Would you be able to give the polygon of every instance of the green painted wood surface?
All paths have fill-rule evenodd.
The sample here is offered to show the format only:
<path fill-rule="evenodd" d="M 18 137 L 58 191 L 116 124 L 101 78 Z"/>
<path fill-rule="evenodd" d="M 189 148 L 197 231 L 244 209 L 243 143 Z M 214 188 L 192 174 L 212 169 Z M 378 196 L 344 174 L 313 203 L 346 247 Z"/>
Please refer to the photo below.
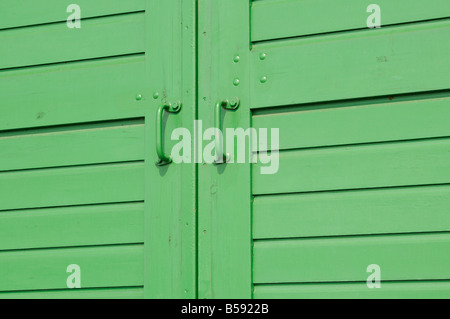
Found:
<path fill-rule="evenodd" d="M 341 1 L 327 0 L 266 0 L 252 2 L 252 21 L 251 25 L 252 41 L 258 41 L 308 35 L 347 30 L 367 28 L 367 19 L 371 13 L 366 13 L 368 7 L 374 1 L 346 0 Z M 446 0 L 415 1 L 401 0 L 380 0 L 375 3 L 381 8 L 381 19 L 382 27 L 395 24 L 450 17 L 450 9 Z"/>
<path fill-rule="evenodd" d="M 6 172 L 0 174 L 0 192 L 2 196 L 0 203 L 0 210 L 5 210 L 44 207 L 105 203 L 118 202 L 140 201 L 144 200 L 144 165 L 141 161 L 134 163 L 114 164 L 79 166 L 81 167 L 46 169 Z"/>
<path fill-rule="evenodd" d="M 304 150 L 284 151 L 280 152 L 279 172 L 272 175 L 262 175 L 259 168 L 262 164 L 256 164 L 253 173 L 253 188 L 254 194 L 271 194 L 320 191 L 346 189 L 352 189 L 424 185 L 449 183 L 450 177 L 450 141 L 447 137 L 443 139 L 427 140 L 361 145 L 357 145 Z"/>
<path fill-rule="evenodd" d="M 110 123 L 111 126 L 100 127 L 102 125 L 90 126 L 55 128 L 48 130 L 38 130 L 30 134 L 0 134 L 0 147 L 1 151 L 0 164 L 0 171 L 53 167 L 58 167 L 74 165 L 92 164 L 144 160 L 144 124 L 126 125 L 121 125 Z"/>
<path fill-rule="evenodd" d="M 144 116 L 145 104 L 140 101 L 136 101 L 136 94 L 142 93 L 145 98 L 148 91 L 143 88 L 153 83 L 151 80 L 145 81 L 145 60 L 143 56 L 137 56 L 76 63 L 68 63 L 63 65 L 21 69 L 16 71 L 0 72 L 0 94 L 5 103 L 0 103 L 0 111 L 3 115 L 0 119 L 0 126 L 1 130 L 97 121 L 126 118 L 134 118 Z M 155 122 L 152 116 L 151 123 Z M 29 88 L 26 92 L 23 88 Z"/>
<path fill-rule="evenodd" d="M 252 117 L 253 127 L 258 129 L 263 128 L 279 128 L 280 142 L 279 149 L 283 150 L 314 147 L 406 140 L 412 139 L 442 137 L 450 136 L 450 126 L 447 121 L 450 116 L 450 100 L 447 93 L 428 96 L 413 96 L 377 99 L 369 101 L 353 101 L 323 104 L 287 109 L 282 112 L 276 110 Z M 271 149 L 270 144 L 264 143 L 258 146 L 260 151 Z"/>
<path fill-rule="evenodd" d="M 141 296 L 153 298 L 251 298 L 252 284 L 256 283 L 254 297 L 302 294 L 296 285 L 294 291 L 260 291 L 264 282 L 340 281 L 366 280 L 365 263 L 380 262 L 387 280 L 436 279 L 436 283 L 448 279 L 448 225 L 446 216 L 449 161 L 447 113 L 449 83 L 448 19 L 370 30 L 364 30 L 251 45 L 252 22 L 249 4 L 239 0 L 205 0 L 193 1 L 136 0 L 122 3 L 114 2 L 102 9 L 100 0 L 86 5 L 85 28 L 70 31 L 65 25 L 63 1 L 46 14 L 33 16 L 28 10 L 15 21 L 10 14 L 0 22 L 0 28 L 55 22 L 59 23 L 0 30 L 0 44 L 11 49 L 0 52 L 0 140 L 8 151 L 3 170 L 29 169 L 21 171 L 0 172 L 0 216 L 17 228 L 16 216 L 30 218 L 25 225 L 49 230 L 35 235 L 35 247 L 29 238 L 5 239 L 3 249 L 18 249 L 0 253 L 0 279 L 5 271 L 12 275 L 6 281 L 0 280 L 0 289 L 38 296 Z M 242 103 L 238 112 L 225 114 L 224 127 L 281 126 L 282 151 L 279 174 L 260 176 L 257 164 L 251 169 L 250 164 L 221 166 L 185 164 L 156 168 L 154 120 L 158 105 L 180 99 L 183 103 L 182 113 L 164 118 L 166 135 L 179 126 L 193 131 L 193 119 L 202 119 L 205 127 L 213 126 L 213 109 L 218 100 L 238 96 Z M 276 240 L 256 240 L 252 270 L 252 236 L 260 231 L 256 226 L 261 209 L 286 215 L 271 229 L 266 225 L 262 237 L 336 236 L 328 238 Z M 66 262 L 82 261 L 88 290 L 66 292 Z M 420 6 L 395 16 L 392 23 L 432 19 L 447 13 L 432 6 L 420 11 Z M 146 121 L 128 139 L 114 129 L 100 126 L 113 120 L 139 119 Z M 86 232 L 82 239 L 74 238 L 74 223 L 56 241 L 58 221 L 88 223 L 87 214 L 91 223 L 83 228 Z M 327 216 L 347 213 L 333 226 L 297 214 L 307 214 L 309 208 Z M 282 193 L 419 185 L 446 184 L 431 186 L 289 195 Z M 425 294 L 445 295 L 447 287 L 419 282 Z M 288 32 L 280 22 L 275 31 L 301 35 L 295 25 L 296 21 L 287 20 Z M 270 197 L 256 196 L 252 214 L 252 195 L 273 194 L 269 199 L 290 198 L 280 204 L 258 203 Z M 417 232 L 409 235 L 342 237 L 338 236 L 393 232 Z M 123 205 L 143 205 L 144 212 L 108 211 Z M 377 223 L 362 224 L 379 205 L 384 208 Z M 323 24 L 318 18 L 316 22 L 338 31 L 349 27 L 336 19 Z M 270 2 L 279 10 L 281 1 L 255 1 L 252 14 Z M 359 288 L 344 286 L 328 290 L 352 294 Z M 52 246 L 107 245 L 81 248 L 40 249 Z M 405 295 L 403 285 L 382 296 Z M 143 217 L 142 232 L 127 227 Z M 110 228 L 94 235 L 95 224 Z M 38 208 L 88 204 L 103 204 L 77 207 Z M 35 156 L 22 157 L 28 147 Z M 306 294 L 328 295 L 319 289 Z M 165 139 L 168 150 L 176 142 Z M 22 142 L 6 145 L 13 137 Z M 107 214 L 114 219 L 101 225 Z M 25 8 L 22 0 L 12 8 Z M 423 91 L 448 90 L 424 95 Z M 137 240 L 145 245 L 125 245 Z M 31 272 L 36 269 L 44 270 L 37 276 Z M 64 143 L 64 136 L 69 136 L 72 143 Z M 362 208 L 364 201 L 374 206 Z M 410 298 L 420 288 L 412 288 Z M 410 213 L 408 222 L 400 219 Z M 54 65 L 41 64 L 73 61 Z M 122 287 L 122 291 L 107 288 Z"/>
<path fill-rule="evenodd" d="M 253 235 L 254 239 L 323 236 L 332 236 L 366 234 L 413 233 L 419 232 L 450 231 L 450 185 L 439 186 L 415 187 L 352 191 L 326 192 L 283 195 L 257 196 L 253 203 Z"/>
<path fill-rule="evenodd" d="M 196 109 L 196 1 L 161 0 L 102 1 L 81 1 L 82 29 L 69 29 L 66 25 L 66 1 L 47 0 L 36 10 L 25 0 L 18 0 L 9 6 L 7 11 L 0 10 L 0 46 L 8 49 L 0 52 L 0 191 L 0 215 L 6 228 L 0 243 L 0 249 L 15 251 L 0 252 L 0 263 L 16 270 L 7 281 L 0 280 L 0 290 L 20 291 L 17 297 L 28 295 L 50 297 L 107 297 L 130 296 L 152 298 L 193 298 L 197 297 L 196 164 L 190 163 L 160 168 L 156 166 L 154 125 L 157 107 L 161 104 L 181 100 L 184 110 L 177 116 L 163 118 L 166 134 L 178 127 L 186 127 L 192 132 Z M 48 266 L 53 260 L 75 263 L 81 261 L 82 287 L 96 289 L 66 292 L 66 270 Z M 27 283 L 27 268 L 14 256 L 37 261 L 33 266 L 42 274 Z M 129 287 L 129 292 L 103 288 Z M 174 144 L 168 135 L 165 142 L 168 148 Z M 52 249 L 72 246 L 84 246 L 79 248 Z M 101 268 L 109 269 L 99 276 Z M 139 246 L 127 246 L 136 243 L 145 243 Z M 20 17 L 14 18 L 15 13 L 20 11 Z M 87 275 L 87 286 L 82 280 Z"/>
<path fill-rule="evenodd" d="M 56 298 L 99 297 L 195 298 L 197 294 L 196 211 L 196 165 L 192 163 L 160 168 L 156 167 L 154 126 L 156 109 L 160 104 L 181 100 L 184 109 L 177 117 L 164 117 L 166 133 L 177 127 L 185 127 L 193 131 L 193 121 L 196 115 L 196 1 L 161 0 L 102 1 L 80 1 L 82 29 L 69 29 L 66 25 L 68 1 L 45 0 L 38 8 L 25 0 L 5 1 L 0 4 L 0 46 L 9 50 L 0 50 L 0 193 L 0 218 L 4 229 L 0 240 L 0 256 L 0 290 L 17 291 L 17 296 Z M 83 288 L 95 288 L 76 291 L 66 291 L 67 264 L 80 262 Z M 176 144 L 166 135 L 167 147 Z M 7 280 L 3 280 L 5 271 L 9 273 Z M 85 248 L 54 248 L 75 246 Z M 0 293 L 0 298 L 12 296 Z M 38 275 L 30 274 L 32 267 Z M 111 286 L 124 288 L 111 290 Z"/>
<path fill-rule="evenodd" d="M 131 14 L 94 19 L 83 22 L 83 27 L 79 29 L 69 29 L 65 23 L 7 30 L 0 33 L 0 41 L 4 47 L 9 49 L 0 51 L 0 70 L 10 68 L 79 60 L 131 54 L 144 52 L 144 25 L 145 15 L 141 13 Z M 33 55 L 25 54 L 33 51 Z"/>
<path fill-rule="evenodd" d="M 142 243 L 144 239 L 144 207 L 143 203 L 131 203 L 129 204 L 118 204 L 83 206 L 58 208 L 9 211 L 0 212 L 0 250 L 11 250 L 37 248 L 47 248 L 96 245 Z"/>
<path fill-rule="evenodd" d="M 426 286 L 428 278 L 441 282 L 449 279 L 447 250 L 450 244 L 448 216 L 449 151 L 448 98 L 450 63 L 448 46 L 449 25 L 448 14 L 441 7 L 416 3 L 401 11 L 386 10 L 381 30 L 366 30 L 366 4 L 349 0 L 351 7 L 323 0 L 315 1 L 263 0 L 251 2 L 251 12 L 247 12 L 246 4 L 223 0 L 201 0 L 199 4 L 199 118 L 212 127 L 213 105 L 221 99 L 237 96 L 243 101 L 237 111 L 225 115 L 222 127 L 247 128 L 248 117 L 255 128 L 280 128 L 281 153 L 278 174 L 261 176 L 259 162 L 251 168 L 251 184 L 243 163 L 240 171 L 231 164 L 218 167 L 199 165 L 199 297 L 245 296 L 248 281 L 254 284 L 253 296 L 269 298 L 315 296 L 370 296 L 348 281 L 366 282 L 367 266 L 374 263 L 380 264 L 384 280 L 421 280 L 410 289 L 396 286 L 377 295 L 387 297 L 446 296 L 447 286 Z M 286 285 L 260 285 L 266 283 L 343 281 L 335 288 L 303 291 L 295 285 L 285 292 Z M 246 236 L 254 236 L 252 275 L 248 274 L 244 244 Z M 405 1 L 391 2 L 384 6 L 393 9 Z M 293 6 L 305 8 L 293 19 L 288 16 L 296 14 Z M 342 19 L 339 10 L 344 10 L 350 19 Z M 314 34 L 316 36 L 287 39 L 282 38 Z M 252 227 L 247 227 L 247 215 L 251 214 Z M 362 8 L 360 20 L 356 21 L 358 8 Z M 321 12 L 314 15 L 308 6 Z M 269 149 L 266 143 L 259 150 Z M 319 16 L 332 17 L 325 21 Z"/>
<path fill-rule="evenodd" d="M 230 165 L 208 165 L 203 163 L 199 165 L 199 224 L 198 228 L 199 244 L 199 298 L 250 298 L 252 293 L 251 246 L 251 213 L 250 164 Z M 238 111 L 224 114 L 223 128 L 234 128 L 238 127 L 246 129 L 251 125 L 248 67 L 247 61 L 249 52 L 249 3 L 241 0 L 199 0 L 199 80 L 198 118 L 202 120 L 204 129 L 214 126 L 214 107 L 220 100 L 237 96 L 242 100 Z M 235 78 L 239 79 L 241 84 L 237 86 L 232 85 Z M 233 61 L 238 54 L 240 59 L 238 64 Z"/>
<path fill-rule="evenodd" d="M 72 264 L 78 264 L 81 269 L 81 285 L 85 288 L 96 288 L 119 287 L 142 286 L 144 281 L 143 245 L 120 245 L 114 246 L 79 248 L 55 249 L 4 252 L 0 252 L 0 279 L 0 290 L 5 291 L 48 289 L 67 289 L 66 281 L 68 276 L 67 267 Z"/>
<path fill-rule="evenodd" d="M 251 92 L 253 108 L 357 98 L 447 89 L 450 85 L 450 66 L 448 62 L 450 57 L 449 42 L 442 40 L 450 37 L 450 19 L 433 22 L 419 23 L 404 26 L 388 27 L 375 30 L 366 30 L 293 40 L 280 41 L 275 43 L 255 45 L 252 52 L 252 88 Z M 259 81 L 262 75 L 267 78 L 266 84 Z M 267 58 L 261 62 L 260 53 L 265 53 Z"/>
<path fill-rule="evenodd" d="M 74 2 L 70 0 L 50 0 L 40 1 L 38 6 L 34 0 L 5 0 L 0 3 L 0 29 L 48 23 L 66 21 L 71 13 L 67 13 L 67 7 Z M 145 0 L 130 0 L 126 1 L 118 0 L 98 0 L 94 1 L 86 0 L 79 0 L 75 3 L 80 6 L 83 19 L 101 16 L 131 12 L 140 11 L 145 10 Z"/>
<path fill-rule="evenodd" d="M 335 283 L 313 284 L 264 285 L 256 285 L 254 293 L 255 298 L 260 299 L 448 299 L 450 296 L 450 281 L 412 281 L 410 282 L 384 282 L 381 289 L 369 289 L 365 283 Z"/>
<path fill-rule="evenodd" d="M 197 13 L 195 0 L 151 0 L 147 1 L 146 46 L 147 57 L 145 71 L 146 77 L 143 84 L 151 87 L 145 121 L 152 124 L 146 126 L 147 146 L 146 150 L 145 175 L 146 184 L 145 193 L 146 204 L 145 225 L 145 264 L 148 270 L 145 277 L 144 293 L 146 298 L 197 298 L 197 220 L 198 214 L 196 186 L 196 163 L 173 164 L 163 167 L 156 167 L 157 157 L 155 149 L 156 134 L 155 125 L 156 110 L 161 103 L 179 101 L 183 103 L 182 110 L 177 115 L 168 115 L 164 122 L 165 134 L 165 146 L 168 151 L 177 142 L 170 139 L 171 132 L 176 128 L 186 128 L 193 134 L 193 127 L 196 116 L 197 52 L 196 45 Z M 158 99 L 151 98 L 154 92 L 160 93 Z M 193 155 L 193 144 L 191 150 Z"/>
<path fill-rule="evenodd" d="M 142 299 L 144 296 L 144 291 L 142 287 L 138 287 L 134 288 L 114 288 L 92 289 L 82 289 L 60 290 L 33 291 L 25 292 L 14 292 L 0 293 L 0 299 Z"/>
<path fill-rule="evenodd" d="M 265 240 L 254 242 L 254 283 L 280 283 L 362 281 L 366 281 L 369 275 L 366 271 L 368 266 L 375 263 L 381 267 L 382 281 L 403 280 L 421 280 L 450 279 L 450 255 L 446 253 L 450 248 L 450 233 L 444 233 L 437 234 L 371 236 L 353 237 L 337 237 L 330 239 L 319 238 L 313 239 Z"/>

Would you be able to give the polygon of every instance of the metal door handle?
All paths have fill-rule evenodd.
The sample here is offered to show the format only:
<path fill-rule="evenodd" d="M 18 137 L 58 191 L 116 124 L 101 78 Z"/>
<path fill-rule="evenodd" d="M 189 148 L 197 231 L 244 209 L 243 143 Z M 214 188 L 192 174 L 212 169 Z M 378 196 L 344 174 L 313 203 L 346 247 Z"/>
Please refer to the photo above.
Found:
<path fill-rule="evenodd" d="M 162 166 L 170 164 L 172 161 L 172 159 L 164 154 L 163 139 L 163 123 L 162 125 L 163 119 L 164 111 L 175 114 L 180 112 L 182 106 L 181 102 L 175 102 L 177 103 L 165 104 L 160 105 L 157 111 L 156 124 L 156 149 L 159 160 L 156 164 L 158 166 Z"/>
<path fill-rule="evenodd" d="M 217 157 L 215 163 L 218 165 L 226 163 L 229 159 L 229 154 L 225 154 L 223 150 L 223 133 L 220 137 L 222 117 L 222 108 L 226 110 L 230 110 L 234 111 L 237 110 L 240 104 L 239 98 L 236 97 L 232 99 L 226 99 L 221 101 L 216 104 L 215 113 L 215 123 L 216 133 L 215 138 Z"/>

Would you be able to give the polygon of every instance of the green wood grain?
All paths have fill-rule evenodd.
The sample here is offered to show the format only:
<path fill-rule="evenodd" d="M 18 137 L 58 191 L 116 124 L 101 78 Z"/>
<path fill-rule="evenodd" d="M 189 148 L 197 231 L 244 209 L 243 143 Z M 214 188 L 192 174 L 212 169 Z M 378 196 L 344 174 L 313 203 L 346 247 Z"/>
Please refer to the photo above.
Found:
<path fill-rule="evenodd" d="M 115 202 L 140 201 L 144 199 L 144 165 L 140 162 L 135 163 L 84 166 L 69 168 L 45 169 L 27 171 L 7 172 L 0 174 L 0 192 L 2 196 L 0 200 L 0 210 L 73 205 Z"/>
<path fill-rule="evenodd" d="M 253 188 L 254 194 L 264 194 L 334 190 L 419 185 L 441 184 L 450 182 L 450 139 L 443 139 L 414 141 L 408 142 L 336 147 L 295 151 L 282 151 L 279 155 L 279 169 L 276 174 L 268 175 L 262 175 L 259 168 L 264 164 L 258 163 L 253 171 Z"/>
<path fill-rule="evenodd" d="M 369 265 L 376 264 L 380 266 L 382 281 L 399 280 L 419 280 L 450 279 L 450 256 L 448 252 L 450 248 L 450 234 L 445 232 L 440 234 L 402 235 L 353 237 L 285 240 L 265 241 L 256 241 L 254 247 L 254 283 L 323 282 L 366 281 L 370 274 L 366 272 Z"/>
<path fill-rule="evenodd" d="M 0 250 L 6 250 L 36 248 L 96 245 L 134 243 L 142 243 L 144 235 L 143 214 L 144 209 L 142 203 L 134 203 L 132 204 L 98 205 L 90 206 L 27 210 L 0 212 Z"/>
<path fill-rule="evenodd" d="M 143 261 L 143 245 L 123 245 L 118 246 L 95 247 L 39 250 L 4 252 L 0 252 L 0 290 L 5 291 L 48 289 L 67 289 L 66 281 L 70 274 L 66 272 L 69 265 L 76 264 L 80 266 L 81 272 L 81 288 L 88 288 L 125 287 L 143 285 L 144 266 Z"/>
<path fill-rule="evenodd" d="M 367 28 L 367 19 L 371 13 L 366 12 L 368 7 L 374 1 L 346 0 L 339 1 L 329 0 L 275 0 L 271 1 L 253 1 L 251 29 L 252 33 L 252 41 L 257 41 L 299 36 L 354 29 Z M 381 7 L 381 20 L 382 26 L 401 23 L 450 17 L 450 10 L 447 0 L 413 1 L 404 0 L 380 0 L 375 3 Z"/>
<path fill-rule="evenodd" d="M 322 193 L 262 196 L 256 197 L 253 204 L 253 237 L 257 239 L 264 238 L 275 238 L 369 234 L 404 233 L 442 231 L 450 231 L 450 186 L 438 186 L 371 190 L 363 191 L 350 191 Z"/>
<path fill-rule="evenodd" d="M 366 283 L 334 283 L 312 284 L 265 285 L 255 285 L 254 297 L 258 299 L 448 299 L 450 296 L 450 281 L 413 281 L 411 282 L 383 282 L 380 289 L 369 289 Z"/>
<path fill-rule="evenodd" d="M 3 136 L 0 132 L 0 147 L 1 151 L 0 162 L 0 171 L 36 168 L 64 166 L 99 163 L 144 160 L 144 125 L 125 125 L 119 126 L 80 129 L 66 130 L 55 129 L 44 133 L 38 132 L 34 134 Z"/>
<path fill-rule="evenodd" d="M 293 40 L 289 40 L 268 44 L 254 45 L 252 53 L 252 73 L 251 86 L 252 108 L 336 100 L 446 89 L 450 88 L 450 42 L 445 40 L 450 37 L 450 20 L 446 19 L 441 21 L 411 24 L 411 25 L 359 31 Z M 262 75 L 268 79 L 264 84 L 259 81 Z M 267 55 L 265 60 L 260 60 L 261 52 Z"/>
<path fill-rule="evenodd" d="M 137 288 L 114 288 L 92 289 L 81 289 L 59 290 L 36 291 L 24 292 L 0 292 L 0 299 L 143 299 L 143 287 Z"/>
<path fill-rule="evenodd" d="M 23 28 L 0 31 L 0 42 L 5 49 L 0 51 L 0 70 L 2 69 L 44 64 L 105 57 L 144 52 L 144 21 L 145 15 L 140 13 L 94 19 L 83 22 L 82 29 L 69 29 L 65 23 L 54 24 L 21 29 Z"/>
<path fill-rule="evenodd" d="M 70 0 L 50 0 L 40 1 L 38 6 L 34 0 L 4 0 L 0 2 L 0 29 L 23 26 L 53 22 L 66 21 L 71 13 L 67 13 L 67 7 L 74 2 Z M 124 13 L 129 12 L 140 11 L 145 8 L 145 0 L 130 0 L 126 1 L 120 0 L 98 0 L 94 1 L 86 0 L 77 0 L 76 4 L 80 6 L 82 19 L 105 15 Z"/>
<path fill-rule="evenodd" d="M 215 165 L 203 164 L 199 165 L 199 274 L 199 298 L 250 298 L 252 286 L 251 261 L 251 214 L 250 163 L 245 164 Z M 241 99 L 241 104 L 237 112 L 228 112 L 224 115 L 223 128 L 249 128 L 251 122 L 248 69 L 249 49 L 249 2 L 240 0 L 201 0 L 199 4 L 199 105 L 199 117 L 203 122 L 203 128 L 214 127 L 214 107 L 218 101 L 236 96 Z M 232 81 L 239 77 L 241 85 L 235 87 Z M 239 54 L 239 63 L 235 63 L 234 59 Z"/>
<path fill-rule="evenodd" d="M 428 138 L 450 136 L 450 126 L 448 122 L 450 115 L 450 99 L 446 96 L 429 99 L 411 99 L 400 101 L 396 98 L 391 101 L 387 98 L 385 103 L 373 104 L 369 101 L 361 101 L 353 102 L 351 106 L 346 106 L 352 102 L 342 102 L 337 106 L 330 105 L 313 109 L 305 109 L 297 108 L 291 111 L 269 113 L 252 117 L 253 128 L 267 128 L 269 133 L 271 128 L 278 128 L 280 139 L 279 149 L 290 149 L 327 146 L 363 143 L 394 141 L 422 138 Z M 259 144 L 259 151 L 271 149 L 270 138 Z"/>
<path fill-rule="evenodd" d="M 281 195 L 287 193 L 438 184 L 448 184 L 450 167 L 447 116 L 448 92 L 440 93 L 430 99 L 431 92 L 425 97 L 417 92 L 447 90 L 450 86 L 449 44 L 450 20 L 424 21 L 449 16 L 441 7 L 412 4 L 402 10 L 386 10 L 384 24 L 416 22 L 373 30 L 365 29 L 367 3 L 360 14 L 360 20 L 355 27 L 356 10 L 340 3 L 332 3 L 315 15 L 306 9 L 296 16 L 292 7 L 283 15 L 280 7 L 295 3 L 291 1 L 253 1 L 251 15 L 244 9 L 247 5 L 228 0 L 213 1 L 199 1 L 199 118 L 210 127 L 214 104 L 223 97 L 238 96 L 242 102 L 236 113 L 224 115 L 223 127 L 246 128 L 246 119 L 254 110 L 253 123 L 255 127 L 281 127 L 281 148 L 279 172 L 273 175 L 260 175 L 260 163 L 253 167 L 252 184 L 248 183 L 246 165 L 239 170 L 231 165 L 218 167 L 199 165 L 199 296 L 204 297 L 244 297 L 248 281 L 256 283 L 254 297 L 258 296 L 259 283 L 346 281 L 366 281 L 366 266 L 378 262 L 382 268 L 382 280 L 449 279 L 449 234 L 390 235 L 338 237 L 347 234 L 396 232 L 433 232 L 446 230 L 447 193 L 438 193 L 437 189 L 446 190 L 448 186 L 441 186 L 311 194 Z M 245 207 L 245 201 L 251 201 L 248 190 L 255 195 L 274 194 L 270 197 L 255 196 L 255 233 L 261 231 L 256 226 L 258 215 L 263 209 L 272 216 L 264 221 L 264 236 L 337 236 L 326 238 L 306 239 L 258 240 L 254 242 L 253 274 L 248 274 L 243 242 L 250 242 L 251 229 L 245 227 L 251 208 Z M 362 30 L 275 41 L 257 42 L 263 40 L 322 32 L 356 29 Z M 294 4 L 319 8 L 326 2 L 303 0 Z M 265 38 L 254 35 L 263 30 L 262 23 L 273 33 Z M 399 0 L 395 3 L 381 1 L 388 9 L 407 2 Z M 333 225 L 327 223 L 334 211 L 340 214 Z M 375 212 L 379 222 L 365 222 Z M 446 290 L 437 288 L 430 295 L 436 295 Z M 342 9 L 348 14 L 349 20 L 341 18 Z M 265 15 L 259 10 L 271 7 Z"/>
<path fill-rule="evenodd" d="M 165 130 L 164 146 L 168 152 L 177 141 L 171 141 L 171 134 L 175 128 L 187 128 L 194 139 L 194 121 L 196 114 L 197 93 L 196 88 L 197 79 L 196 68 L 196 42 L 197 0 L 148 0 L 147 5 L 146 36 L 146 48 L 147 56 L 145 68 L 146 77 L 143 85 L 151 87 L 152 91 L 146 109 L 146 125 L 145 201 L 145 263 L 147 272 L 145 277 L 144 294 L 146 298 L 176 298 L 189 299 L 197 297 L 197 224 L 196 163 L 190 162 L 159 167 L 154 164 L 158 161 L 155 149 L 156 136 L 155 127 L 156 109 L 164 102 L 182 101 L 182 110 L 177 114 L 166 115 L 163 125 Z M 159 92 L 159 99 L 150 98 L 154 92 Z M 191 150 L 193 155 L 193 144 Z"/>
<path fill-rule="evenodd" d="M 20 128 L 116 119 L 138 117 L 143 115 L 149 92 L 145 87 L 155 82 L 145 80 L 145 58 L 141 56 L 133 57 L 108 59 L 100 61 L 70 63 L 58 66 L 50 66 L 24 69 L 15 71 L 0 72 L 0 95 L 2 99 L 0 106 L 0 130 Z M 143 94 L 145 101 L 136 101 L 136 96 L 139 93 Z M 151 123 L 155 122 L 152 117 Z"/>
<path fill-rule="evenodd" d="M 0 22 L 0 28 L 48 22 L 56 23 L 0 31 L 0 45 L 11 48 L 0 53 L 0 67 L 23 67 L 0 71 L 0 135 L 6 139 L 17 138 L 8 150 L 4 163 L 8 169 L 29 167 L 33 170 L 0 173 L 0 210 L 34 208 L 29 211 L 3 211 L 5 218 L 14 214 L 29 218 L 22 226 L 40 225 L 49 232 L 29 239 L 20 236 L 27 228 L 20 229 L 18 242 L 6 241 L 4 245 L 29 246 L 102 244 L 143 240 L 141 260 L 142 270 L 138 281 L 130 277 L 137 272 L 133 267 L 124 266 L 131 274 L 105 270 L 105 274 L 113 277 L 112 284 L 99 282 L 92 286 L 98 288 L 117 286 L 145 286 L 134 296 L 152 298 L 195 298 L 197 294 L 197 244 L 196 223 L 197 219 L 196 164 L 190 163 L 159 168 L 156 163 L 154 126 L 157 107 L 162 103 L 182 100 L 183 110 L 176 116 L 164 117 L 167 149 L 175 143 L 169 139 L 171 130 L 183 126 L 192 132 L 197 100 L 196 49 L 196 1 L 156 0 L 107 1 L 80 1 L 83 18 L 134 11 L 138 13 L 83 20 L 81 29 L 68 29 L 65 24 L 66 14 L 64 0 L 52 6 L 53 0 L 48 0 L 34 11 L 35 17 L 25 10 L 17 20 L 12 15 Z M 112 203 L 144 200 L 144 223 L 129 225 L 139 212 L 84 211 L 87 206 L 49 210 L 35 209 L 41 207 Z M 111 120 L 134 121 L 145 117 L 145 129 L 141 126 L 128 136 L 121 135 L 122 129 L 105 128 L 104 123 Z M 33 286 L 26 286 L 26 277 L 9 283 L 9 290 L 50 289 L 40 278 Z M 48 263 L 52 263 L 52 256 L 43 256 L 34 267 L 51 279 L 59 269 L 46 269 Z M 83 228 L 75 239 L 75 227 L 62 225 L 64 217 Z M 18 0 L 16 5 L 8 6 L 10 10 L 21 10 L 26 2 Z M 60 297 L 59 291 L 49 295 L 37 290 L 37 296 Z M 119 248 L 118 257 L 126 260 L 128 252 Z M 77 257 L 77 251 L 70 249 L 66 256 Z M 76 297 L 86 294 L 60 293 L 65 296 Z M 65 124 L 76 124 L 76 127 L 64 127 L 64 132 L 59 131 Z M 105 164 L 116 161 L 137 161 L 119 164 Z M 67 167 L 65 166 L 104 163 L 100 165 Z M 54 164 L 61 167 L 34 170 Z M 39 211 L 49 215 L 33 218 Z M 87 269 L 92 276 L 96 276 L 96 269 Z M 88 296 L 96 296 L 98 291 L 90 290 Z M 70 61 L 49 66 L 41 64 Z M 99 226 L 103 219 L 112 218 Z M 57 234 L 65 229 L 65 236 Z M 23 129 L 17 133 L 9 130 Z"/>

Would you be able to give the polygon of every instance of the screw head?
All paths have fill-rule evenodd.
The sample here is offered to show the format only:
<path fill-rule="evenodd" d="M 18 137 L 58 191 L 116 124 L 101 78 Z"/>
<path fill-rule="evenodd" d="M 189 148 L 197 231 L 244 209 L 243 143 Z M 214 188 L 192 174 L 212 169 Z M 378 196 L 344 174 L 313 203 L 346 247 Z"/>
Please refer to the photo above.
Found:
<path fill-rule="evenodd" d="M 181 109 L 181 102 L 173 102 L 175 103 L 171 103 L 170 105 L 173 111 L 177 112 L 178 111 Z"/>
<path fill-rule="evenodd" d="M 142 94 L 137 94 L 136 97 L 137 102 L 138 101 L 142 100 L 143 97 Z"/>
<path fill-rule="evenodd" d="M 240 61 L 240 56 L 238 55 L 236 55 L 233 60 L 236 64 L 237 63 Z"/>
<path fill-rule="evenodd" d="M 238 107 L 240 103 L 240 102 L 239 98 L 235 97 L 231 99 L 230 98 L 229 103 L 230 107 L 234 109 Z"/>
<path fill-rule="evenodd" d="M 266 83 L 267 81 L 267 77 L 266 76 L 262 76 L 260 79 L 261 84 L 262 83 Z"/>
<path fill-rule="evenodd" d="M 154 100 L 155 99 L 158 99 L 159 97 L 159 93 L 157 92 L 156 91 L 153 95 Z"/>
<path fill-rule="evenodd" d="M 235 86 L 239 86 L 240 82 L 239 78 L 235 78 L 233 82 L 234 87 Z"/>
<path fill-rule="evenodd" d="M 267 55 L 266 53 L 261 53 L 259 57 L 260 57 L 260 61 L 261 59 L 262 61 L 266 59 Z"/>

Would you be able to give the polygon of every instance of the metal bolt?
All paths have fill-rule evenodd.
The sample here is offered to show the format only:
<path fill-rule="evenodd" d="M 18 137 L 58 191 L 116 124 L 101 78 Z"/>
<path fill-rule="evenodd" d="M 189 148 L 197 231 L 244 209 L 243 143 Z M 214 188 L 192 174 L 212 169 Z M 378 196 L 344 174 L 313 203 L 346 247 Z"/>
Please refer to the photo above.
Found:
<path fill-rule="evenodd" d="M 240 103 L 239 98 L 236 97 L 231 99 L 230 98 L 229 103 L 230 107 L 235 108 L 237 108 L 238 107 Z"/>
<path fill-rule="evenodd" d="M 175 103 L 171 103 L 171 106 L 172 110 L 176 112 L 180 110 L 181 108 L 181 102 L 173 102 Z"/>

